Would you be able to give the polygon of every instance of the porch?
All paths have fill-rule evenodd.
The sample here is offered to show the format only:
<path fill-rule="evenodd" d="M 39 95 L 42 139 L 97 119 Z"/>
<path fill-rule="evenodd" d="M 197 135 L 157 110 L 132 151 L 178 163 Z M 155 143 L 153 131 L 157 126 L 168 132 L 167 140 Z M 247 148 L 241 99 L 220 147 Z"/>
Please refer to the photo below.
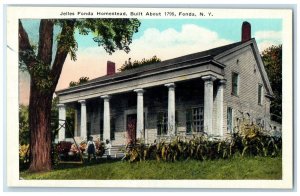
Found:
<path fill-rule="evenodd" d="M 84 141 L 90 134 L 101 141 L 110 140 L 113 146 L 124 145 L 137 139 L 141 139 L 146 143 L 153 143 L 156 139 L 169 138 L 178 135 L 190 137 L 194 134 L 206 133 L 209 135 L 222 137 L 224 132 L 223 117 L 223 97 L 225 81 L 213 75 L 207 75 L 196 78 L 144 88 L 138 88 L 120 93 L 110 94 L 97 97 L 59 104 L 59 118 L 62 123 L 66 116 L 66 107 L 71 107 L 75 109 L 75 117 L 74 136 L 77 141 Z M 61 129 L 59 133 L 58 141 L 69 140 L 66 137 L 65 130 Z"/>

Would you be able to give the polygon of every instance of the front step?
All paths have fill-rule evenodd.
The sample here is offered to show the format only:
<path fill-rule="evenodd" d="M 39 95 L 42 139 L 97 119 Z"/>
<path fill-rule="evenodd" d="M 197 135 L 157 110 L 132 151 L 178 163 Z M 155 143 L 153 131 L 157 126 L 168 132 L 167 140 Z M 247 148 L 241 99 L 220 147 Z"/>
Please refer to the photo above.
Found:
<path fill-rule="evenodd" d="M 114 145 L 113 147 L 112 145 L 110 152 L 111 150 L 111 158 L 122 158 L 126 155 L 125 154 L 121 149 L 123 149 L 126 147 L 123 145 Z M 105 152 L 103 156 L 101 157 L 107 157 L 108 153 L 108 150 L 105 150 Z"/>

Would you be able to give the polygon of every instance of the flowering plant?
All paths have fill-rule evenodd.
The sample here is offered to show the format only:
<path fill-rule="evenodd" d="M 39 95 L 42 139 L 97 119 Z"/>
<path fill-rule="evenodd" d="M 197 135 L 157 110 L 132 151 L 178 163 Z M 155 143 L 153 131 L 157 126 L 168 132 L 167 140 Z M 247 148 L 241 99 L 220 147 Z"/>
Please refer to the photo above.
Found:
<path fill-rule="evenodd" d="M 79 149 L 80 147 L 81 152 L 84 152 L 87 148 L 87 142 L 86 141 L 82 141 L 80 144 Z"/>
<path fill-rule="evenodd" d="M 79 150 L 81 150 L 80 147 L 78 147 L 75 143 L 71 145 L 70 152 L 73 152 L 75 154 L 79 153 Z"/>
<path fill-rule="evenodd" d="M 101 140 L 96 140 L 98 141 L 95 141 L 96 155 L 102 157 L 105 152 L 105 146 L 104 142 L 99 141 Z"/>
<path fill-rule="evenodd" d="M 62 154 L 67 155 L 71 148 L 72 144 L 71 142 L 64 141 L 60 141 L 62 142 L 59 142 L 57 146 L 57 150 L 58 154 Z"/>

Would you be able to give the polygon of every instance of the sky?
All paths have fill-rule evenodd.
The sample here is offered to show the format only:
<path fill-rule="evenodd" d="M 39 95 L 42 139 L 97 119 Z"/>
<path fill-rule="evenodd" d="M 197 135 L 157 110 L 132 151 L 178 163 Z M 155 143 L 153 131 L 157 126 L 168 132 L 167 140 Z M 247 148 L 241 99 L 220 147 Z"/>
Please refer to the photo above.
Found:
<path fill-rule="evenodd" d="M 258 19 L 245 18 L 241 19 L 141 19 L 141 25 L 138 33 L 134 34 L 132 43 L 130 46 L 131 50 L 128 54 L 123 51 L 117 51 L 110 56 L 103 48 L 98 46 L 93 40 L 93 35 L 89 35 L 85 36 L 81 35 L 77 32 L 75 36 L 78 43 L 77 61 L 72 61 L 68 55 L 64 65 L 56 90 L 67 88 L 71 81 L 77 81 L 81 77 L 97 78 L 106 74 L 106 67 L 107 61 L 112 61 L 116 63 L 116 70 L 121 67 L 128 58 L 135 60 L 139 60 L 151 58 L 155 55 L 162 60 L 165 60 L 189 54 L 206 50 L 228 44 L 240 41 L 241 37 L 241 26 L 244 20 L 251 23 L 252 36 L 256 39 L 260 52 L 273 45 L 277 45 L 282 44 L 282 19 Z M 28 73 L 19 71 L 19 100 L 21 104 L 27 105 L 29 101 L 29 94 L 30 78 Z M 22 20 L 24 28 L 28 33 L 31 43 L 36 44 L 38 39 L 39 20 Z M 59 32 L 60 28 L 55 28 L 55 33 Z"/>

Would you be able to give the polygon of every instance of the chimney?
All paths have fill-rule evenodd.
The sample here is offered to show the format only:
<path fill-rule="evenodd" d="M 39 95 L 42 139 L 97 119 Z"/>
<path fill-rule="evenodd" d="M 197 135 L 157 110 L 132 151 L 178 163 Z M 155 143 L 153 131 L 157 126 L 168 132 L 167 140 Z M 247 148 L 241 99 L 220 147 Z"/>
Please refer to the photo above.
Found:
<path fill-rule="evenodd" d="M 251 38 L 251 24 L 249 22 L 245 21 L 244 21 L 242 25 L 242 32 L 241 41 L 244 42 L 249 41 Z"/>
<path fill-rule="evenodd" d="M 107 61 L 107 75 L 111 75 L 115 74 L 115 63 L 110 61 Z"/>

